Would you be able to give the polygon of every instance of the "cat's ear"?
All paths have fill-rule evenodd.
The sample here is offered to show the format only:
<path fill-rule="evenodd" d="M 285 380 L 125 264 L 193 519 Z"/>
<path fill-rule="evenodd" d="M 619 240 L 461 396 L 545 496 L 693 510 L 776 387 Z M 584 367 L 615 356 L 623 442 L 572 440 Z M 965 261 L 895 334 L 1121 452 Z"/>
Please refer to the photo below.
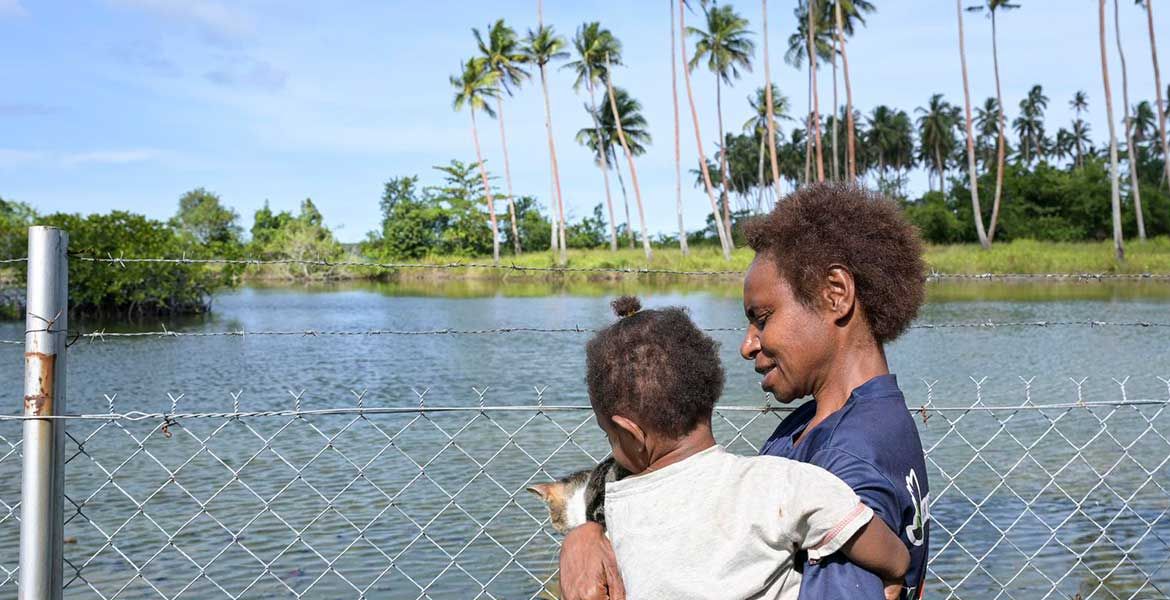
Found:
<path fill-rule="evenodd" d="M 526 490 L 539 496 L 542 500 L 547 501 L 553 489 L 558 484 L 552 483 L 537 483 L 539 484 L 534 484 L 526 488 Z"/>

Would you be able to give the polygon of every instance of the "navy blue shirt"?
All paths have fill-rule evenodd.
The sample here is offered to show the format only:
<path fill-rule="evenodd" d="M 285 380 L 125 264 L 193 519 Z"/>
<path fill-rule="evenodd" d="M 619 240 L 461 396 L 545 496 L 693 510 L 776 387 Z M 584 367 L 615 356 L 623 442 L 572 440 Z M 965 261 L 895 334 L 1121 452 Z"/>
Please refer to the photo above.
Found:
<path fill-rule="evenodd" d="M 783 420 L 761 449 L 761 454 L 779 456 L 820 466 L 843 480 L 906 543 L 911 559 L 902 599 L 921 598 L 928 554 L 928 516 L 929 490 L 922 446 L 915 423 L 909 413 L 895 376 L 885 375 L 873 378 L 854 390 L 844 407 L 807 432 L 806 428 L 815 413 L 815 401 L 806 402 Z M 879 577 L 851 563 L 839 552 L 817 562 L 804 564 L 800 600 L 883 599 L 883 584 Z M 792 439 L 801 436 L 795 447 Z"/>

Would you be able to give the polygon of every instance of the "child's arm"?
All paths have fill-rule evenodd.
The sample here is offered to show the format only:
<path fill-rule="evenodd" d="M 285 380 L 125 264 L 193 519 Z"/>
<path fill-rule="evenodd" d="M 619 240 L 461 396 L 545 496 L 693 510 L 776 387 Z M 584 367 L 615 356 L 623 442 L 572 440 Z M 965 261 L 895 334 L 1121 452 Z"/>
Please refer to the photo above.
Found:
<path fill-rule="evenodd" d="M 886 581 L 901 581 L 909 569 L 910 555 L 905 545 L 889 528 L 883 520 L 876 515 L 842 546 L 841 550 L 850 561 L 876 574 Z"/>

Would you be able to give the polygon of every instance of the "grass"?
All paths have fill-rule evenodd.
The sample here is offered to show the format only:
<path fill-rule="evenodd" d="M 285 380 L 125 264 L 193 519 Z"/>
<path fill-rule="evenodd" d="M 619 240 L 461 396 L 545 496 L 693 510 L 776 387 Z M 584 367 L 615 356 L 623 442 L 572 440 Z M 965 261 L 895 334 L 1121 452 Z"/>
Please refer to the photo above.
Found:
<path fill-rule="evenodd" d="M 995 244 L 990 250 L 984 250 L 975 244 L 964 244 L 927 247 L 925 257 L 929 271 L 941 273 L 971 274 L 1046 273 L 1143 273 L 1170 274 L 1170 238 L 1159 238 L 1143 242 L 1133 241 L 1126 244 L 1126 260 L 1121 263 L 1114 261 L 1111 242 L 1058 243 L 1023 240 Z M 744 271 L 755 254 L 748 248 L 735 249 L 730 261 L 726 261 L 717 247 L 692 247 L 689 255 L 684 257 L 676 247 L 654 249 L 653 259 L 647 262 L 641 249 L 621 249 L 614 253 L 606 249 L 573 249 L 568 252 L 568 266 L 576 268 L 645 268 L 684 271 Z M 500 264 L 526 267 L 557 267 L 555 254 L 546 251 L 502 256 Z M 422 264 L 490 263 L 490 257 L 473 259 L 451 256 L 434 256 L 418 262 Z M 540 273 L 481 271 L 484 278 L 548 276 Z M 443 276 L 419 272 L 418 276 L 426 278 Z"/>
<path fill-rule="evenodd" d="M 1094 242 L 1064 243 L 1022 240 L 994 245 L 988 252 L 976 245 L 931 246 L 926 253 L 927 264 L 935 272 L 972 274 L 987 273 L 1116 273 L 1138 274 L 1143 273 L 1170 274 L 1170 238 L 1163 237 L 1145 241 L 1131 241 L 1126 243 L 1126 261 L 1119 263 L 1114 260 L 1112 242 Z"/>

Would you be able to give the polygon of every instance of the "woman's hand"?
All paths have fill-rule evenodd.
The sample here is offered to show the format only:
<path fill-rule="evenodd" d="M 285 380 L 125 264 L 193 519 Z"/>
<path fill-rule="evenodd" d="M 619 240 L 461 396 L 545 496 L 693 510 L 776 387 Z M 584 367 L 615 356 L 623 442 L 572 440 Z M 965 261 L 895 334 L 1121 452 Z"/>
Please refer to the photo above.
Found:
<path fill-rule="evenodd" d="M 561 597 L 565 600 L 625 600 L 624 586 L 612 547 L 602 527 L 596 523 L 588 522 L 569 531 L 563 542 L 559 560 Z"/>
<path fill-rule="evenodd" d="M 884 580 L 884 594 L 885 600 L 900 600 L 903 588 L 903 583 L 899 581 Z"/>

